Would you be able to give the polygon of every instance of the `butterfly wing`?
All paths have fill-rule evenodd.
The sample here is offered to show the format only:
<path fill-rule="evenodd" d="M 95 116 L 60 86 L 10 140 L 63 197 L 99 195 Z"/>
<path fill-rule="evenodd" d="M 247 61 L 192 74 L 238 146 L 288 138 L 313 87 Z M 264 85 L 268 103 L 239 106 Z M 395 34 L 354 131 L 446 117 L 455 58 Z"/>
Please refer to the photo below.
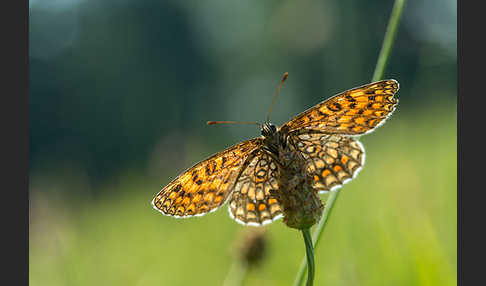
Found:
<path fill-rule="evenodd" d="M 246 163 L 247 159 L 253 152 L 261 147 L 263 143 L 261 138 L 255 138 L 230 147 L 223 151 L 216 154 L 192 167 L 181 174 L 160 191 L 155 197 L 152 202 L 154 208 L 167 215 L 182 217 L 202 215 L 221 206 L 228 198 L 234 186 Z"/>
<path fill-rule="evenodd" d="M 302 156 L 305 161 L 305 165 L 306 171 L 313 177 L 313 187 L 321 193 L 336 189 L 348 182 L 356 176 L 363 166 L 365 158 L 365 152 L 361 143 L 352 137 L 333 134 L 309 133 L 305 134 L 294 134 L 290 136 L 290 142 L 294 148 L 301 152 Z"/>
<path fill-rule="evenodd" d="M 399 85 L 397 81 L 391 79 L 376 82 L 365 85 L 340 93 L 301 113 L 279 128 L 289 132 L 307 132 L 309 129 L 328 134 L 362 135 L 373 130 L 385 121 L 388 116 L 393 112 L 398 101 L 394 96 L 399 89 Z"/>
<path fill-rule="evenodd" d="M 276 199 L 272 196 L 271 191 L 278 191 L 278 182 L 277 180 L 278 166 L 270 156 L 264 150 L 259 150 L 249 163 L 239 178 L 236 184 L 229 203 L 229 210 L 231 217 L 241 224 L 259 226 L 269 223 L 283 216 L 282 211 Z"/>

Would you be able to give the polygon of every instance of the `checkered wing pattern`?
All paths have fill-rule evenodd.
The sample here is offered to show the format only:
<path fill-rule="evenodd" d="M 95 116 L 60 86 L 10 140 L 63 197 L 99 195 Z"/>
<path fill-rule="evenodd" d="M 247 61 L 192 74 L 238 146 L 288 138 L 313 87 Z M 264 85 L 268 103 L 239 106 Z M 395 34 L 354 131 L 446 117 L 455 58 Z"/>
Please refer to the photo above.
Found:
<path fill-rule="evenodd" d="M 229 203 L 229 210 L 231 217 L 241 224 L 259 226 L 269 223 L 281 217 L 282 213 L 281 209 L 276 199 L 272 196 L 272 192 L 277 191 L 278 187 L 277 175 L 278 171 L 278 166 L 270 156 L 265 151 L 261 150 L 250 161 L 249 165 L 245 169 L 239 178 L 236 184 Z"/>
<path fill-rule="evenodd" d="M 224 150 L 197 164 L 180 175 L 160 191 L 155 197 L 152 202 L 153 206 L 158 210 L 164 214 L 177 217 L 185 217 L 198 215 L 202 215 L 216 209 L 227 201 L 239 176 L 244 168 L 249 163 L 247 159 L 254 151 L 259 149 L 263 143 L 261 138 L 257 138 L 240 143 Z"/>
<path fill-rule="evenodd" d="M 305 134 L 309 130 L 318 131 L 322 133 L 331 134 L 361 135 L 372 131 L 377 127 L 385 122 L 395 109 L 398 99 L 394 97 L 400 86 L 397 81 L 391 79 L 376 82 L 361 86 L 341 93 L 332 97 L 301 113 L 279 128 L 289 132 L 298 131 Z"/>
<path fill-rule="evenodd" d="M 348 182 L 356 176 L 364 164 L 365 156 L 365 152 L 361 143 L 352 137 L 332 134 L 306 133 L 308 134 L 290 135 L 290 141 L 294 148 L 300 151 L 306 163 L 305 167 L 307 172 L 313 177 L 313 187 L 322 193 L 336 189 Z"/>

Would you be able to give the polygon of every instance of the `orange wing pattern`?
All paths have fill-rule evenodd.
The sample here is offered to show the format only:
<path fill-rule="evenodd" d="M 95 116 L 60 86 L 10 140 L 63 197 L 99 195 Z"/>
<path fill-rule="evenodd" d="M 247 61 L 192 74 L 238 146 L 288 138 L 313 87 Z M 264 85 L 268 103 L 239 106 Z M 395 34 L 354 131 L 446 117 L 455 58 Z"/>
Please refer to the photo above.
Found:
<path fill-rule="evenodd" d="M 392 79 L 375 82 L 365 85 L 340 93 L 301 113 L 279 128 L 291 132 L 307 132 L 306 130 L 310 129 L 329 134 L 361 135 L 371 131 L 384 122 L 389 115 L 393 112 L 398 101 L 394 96 L 399 89 L 399 85 L 397 81 Z"/>
<path fill-rule="evenodd" d="M 256 150 L 262 146 L 262 138 L 255 138 L 233 146 L 223 151 L 216 154 L 192 167 L 180 175 L 160 191 L 155 197 L 152 202 L 153 206 L 164 214 L 173 216 L 182 217 L 198 215 L 202 215 L 221 206 L 226 201 L 233 189 L 233 187 L 244 167 L 248 164 L 246 159 Z"/>
<path fill-rule="evenodd" d="M 313 187 L 321 192 L 326 192 L 340 187 L 355 177 L 363 166 L 365 158 L 365 154 L 364 149 L 361 143 L 349 136 L 320 134 L 316 133 L 295 135 L 291 136 L 292 146 L 300 151 L 306 163 L 305 167 L 307 171 L 313 178 Z"/>
<path fill-rule="evenodd" d="M 277 179 L 278 167 L 271 157 L 265 152 L 260 150 L 250 162 L 239 178 L 236 184 L 229 203 L 229 208 L 230 216 L 241 224 L 259 226 L 269 223 L 283 216 L 282 211 L 277 201 L 270 193 L 278 191 L 278 183 Z"/>

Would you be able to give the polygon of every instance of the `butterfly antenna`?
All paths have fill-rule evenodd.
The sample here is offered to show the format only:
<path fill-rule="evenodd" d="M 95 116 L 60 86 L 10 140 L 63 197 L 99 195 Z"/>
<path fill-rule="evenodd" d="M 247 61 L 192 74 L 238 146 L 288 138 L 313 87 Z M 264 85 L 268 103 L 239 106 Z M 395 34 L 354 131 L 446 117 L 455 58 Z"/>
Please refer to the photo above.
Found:
<path fill-rule="evenodd" d="M 207 121 L 207 125 L 225 124 L 252 124 L 257 125 L 261 127 L 263 125 L 257 122 L 253 122 L 235 121 Z"/>
<path fill-rule="evenodd" d="M 278 88 L 274 96 L 271 104 L 267 115 L 267 119 L 266 122 L 268 123 L 270 120 L 270 116 L 272 109 L 273 106 L 276 101 L 277 98 L 281 88 L 283 84 L 286 80 L 288 76 L 288 72 L 285 72 Z"/>

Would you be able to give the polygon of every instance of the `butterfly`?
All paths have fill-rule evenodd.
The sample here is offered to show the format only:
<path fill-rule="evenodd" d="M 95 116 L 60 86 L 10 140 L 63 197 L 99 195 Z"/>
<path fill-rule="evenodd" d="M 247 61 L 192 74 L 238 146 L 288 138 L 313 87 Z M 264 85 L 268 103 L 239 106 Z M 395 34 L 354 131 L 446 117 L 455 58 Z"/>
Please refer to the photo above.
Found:
<path fill-rule="evenodd" d="M 400 87 L 396 80 L 388 79 L 367 84 L 342 92 L 322 102 L 299 114 L 278 128 L 267 120 L 261 127 L 261 136 L 234 145 L 198 163 L 181 174 L 158 192 L 152 201 L 152 206 L 163 214 L 175 217 L 185 217 L 200 216 L 216 210 L 227 202 L 230 216 L 239 223 L 246 225 L 261 226 L 276 220 L 285 215 L 289 198 L 286 196 L 292 184 L 306 184 L 315 190 L 316 194 L 335 190 L 355 177 L 362 168 L 365 158 L 365 150 L 357 137 L 371 132 L 384 123 L 396 108 L 398 100 L 395 96 Z M 279 91 L 288 74 L 286 72 L 280 84 Z"/>

